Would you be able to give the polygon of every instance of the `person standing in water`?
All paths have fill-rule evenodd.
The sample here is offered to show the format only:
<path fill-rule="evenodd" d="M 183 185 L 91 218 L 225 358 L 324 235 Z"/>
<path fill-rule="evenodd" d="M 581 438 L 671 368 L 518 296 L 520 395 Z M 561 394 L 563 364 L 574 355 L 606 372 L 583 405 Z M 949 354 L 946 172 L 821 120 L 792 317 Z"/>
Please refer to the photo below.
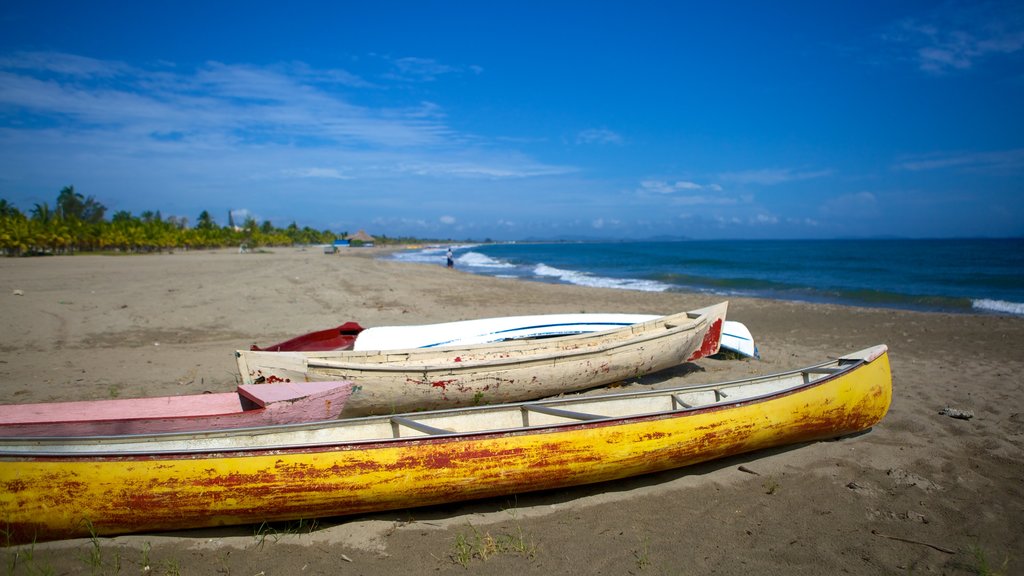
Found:
<path fill-rule="evenodd" d="M 451 247 L 449 247 L 446 254 L 447 262 L 447 266 L 449 269 L 453 269 L 454 265 L 453 253 Z"/>

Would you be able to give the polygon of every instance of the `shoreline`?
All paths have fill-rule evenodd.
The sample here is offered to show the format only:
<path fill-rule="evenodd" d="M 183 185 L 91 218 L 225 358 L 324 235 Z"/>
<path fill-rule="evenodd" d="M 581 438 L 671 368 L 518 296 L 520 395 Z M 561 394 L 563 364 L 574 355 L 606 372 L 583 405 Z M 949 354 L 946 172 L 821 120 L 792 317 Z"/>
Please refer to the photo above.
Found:
<path fill-rule="evenodd" d="M 766 275 L 758 271 L 758 265 L 733 248 L 707 260 L 691 245 L 702 244 L 713 250 L 722 243 L 695 240 L 689 244 L 668 242 L 636 242 L 642 248 L 620 251 L 621 243 L 592 243 L 607 248 L 614 257 L 629 258 L 632 273 L 622 276 L 616 264 L 602 270 L 602 261 L 607 255 L 594 249 L 561 248 L 566 244 L 469 244 L 455 246 L 458 268 L 476 274 L 495 277 L 513 277 L 531 281 L 656 292 L 709 293 L 726 298 L 737 297 L 789 301 L 811 304 L 829 304 L 933 312 L 1007 314 L 1024 318 L 1024 293 L 1016 294 L 1001 284 L 984 285 L 969 295 L 952 288 L 964 279 L 946 272 L 941 281 L 906 263 L 910 255 L 906 249 L 896 250 L 902 254 L 890 265 L 883 265 L 880 278 L 868 278 L 876 272 L 861 268 L 864 264 L 834 266 L 826 263 L 820 275 L 835 275 L 834 282 L 822 283 L 786 273 Z M 440 256 L 439 245 L 397 253 L 395 260 L 432 263 Z M 857 260 L 868 241 L 827 241 L 816 242 L 825 246 L 851 244 L 839 255 Z M 973 263 L 958 260 L 964 275 L 1009 274 L 1007 269 L 986 267 L 972 271 Z M 678 259 L 678 265 L 688 267 L 692 260 L 694 267 L 688 275 L 662 274 L 666 259 Z M 780 266 L 794 265 L 800 268 L 798 262 L 774 249 L 765 249 L 758 252 L 762 257 L 780 258 Z M 801 255 L 809 260 L 821 256 L 829 249 L 820 248 Z M 733 271 L 722 279 L 715 276 L 721 266 Z M 663 245 L 692 246 L 686 249 L 664 251 Z M 898 272 L 904 265 L 915 271 L 903 277 Z M 965 259 L 968 248 L 960 245 L 957 256 Z M 955 243 L 976 242 L 980 240 L 948 240 Z M 764 241 L 768 245 L 788 241 Z M 997 243 L 1001 250 L 1008 249 Z"/>
<path fill-rule="evenodd" d="M 465 573 L 457 547 L 483 537 L 519 539 L 530 553 L 507 550 L 467 560 L 473 573 L 569 574 L 583 566 L 596 573 L 672 572 L 680 566 L 730 575 L 784 571 L 789 574 L 918 572 L 974 573 L 979 553 L 1006 573 L 1024 572 L 1024 535 L 1018 525 L 1024 510 L 1024 389 L 1016 376 L 1024 371 L 1024 319 L 1012 316 L 906 311 L 731 297 L 729 317 L 750 327 L 763 356 L 761 361 L 704 359 L 625 387 L 699 384 L 773 373 L 883 343 L 890 347 L 895 395 L 889 414 L 871 431 L 856 437 L 758 452 L 663 473 L 602 484 L 436 507 L 317 520 L 315 530 L 252 526 L 103 538 L 96 541 L 109 572 L 116 554 L 130 570 L 146 555 L 155 567 L 177 565 L 182 573 L 363 573 Z M 708 294 L 641 292 L 504 279 L 447 270 L 442 264 L 416 264 L 377 258 L 391 247 L 334 255 L 291 249 L 249 254 L 209 251 L 113 258 L 92 255 L 35 259 L 0 259 L 0 319 L 0 390 L 8 404 L 227 391 L 235 387 L 233 351 L 354 320 L 366 326 L 430 323 L 492 316 L 569 312 L 620 312 L 662 314 L 701 307 L 724 299 Z M 32 563 L 59 572 L 82 572 L 93 541 L 82 539 L 34 545 Z M 974 411 L 969 422 L 938 414 L 946 406 Z M 15 573 L 31 573 L 24 557 Z M 934 544 L 953 554 L 914 542 Z"/>

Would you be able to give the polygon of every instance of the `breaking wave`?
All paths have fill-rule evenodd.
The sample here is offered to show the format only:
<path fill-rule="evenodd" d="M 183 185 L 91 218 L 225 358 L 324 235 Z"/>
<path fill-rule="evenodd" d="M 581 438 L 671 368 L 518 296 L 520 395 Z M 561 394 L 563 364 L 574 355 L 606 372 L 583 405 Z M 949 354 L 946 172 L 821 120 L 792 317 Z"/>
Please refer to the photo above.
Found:
<path fill-rule="evenodd" d="M 1016 315 L 1024 315 L 1024 303 L 1010 302 L 1001 300 L 983 299 L 977 299 L 972 301 L 973 308 L 987 312 L 1006 313 Z"/>
<path fill-rule="evenodd" d="M 563 282 L 582 286 L 623 289 L 656 292 L 663 292 L 669 290 L 671 286 L 657 281 L 626 278 L 612 278 L 597 276 L 584 272 L 564 270 L 548 266 L 544 264 L 538 264 L 533 271 L 536 276 L 543 278 L 550 278 Z"/>

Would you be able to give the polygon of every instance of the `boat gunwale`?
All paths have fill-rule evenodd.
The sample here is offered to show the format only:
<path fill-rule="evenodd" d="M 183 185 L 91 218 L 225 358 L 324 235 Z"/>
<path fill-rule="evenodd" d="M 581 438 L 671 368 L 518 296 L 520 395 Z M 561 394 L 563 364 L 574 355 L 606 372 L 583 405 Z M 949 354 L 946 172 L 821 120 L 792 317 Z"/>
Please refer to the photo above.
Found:
<path fill-rule="evenodd" d="M 579 396 L 495 405 L 455 408 L 414 413 L 371 416 L 294 424 L 286 424 L 234 429 L 230 431 L 200 431 L 192 433 L 164 433 L 114 436 L 68 437 L 0 437 L 0 461 L 49 460 L 68 460 L 75 461 L 113 459 L 143 460 L 155 457 L 179 457 L 185 459 L 198 456 L 229 457 L 234 454 L 244 457 L 277 452 L 329 452 L 346 450 L 358 447 L 386 446 L 402 443 L 440 443 L 460 439 L 468 440 L 491 436 L 515 436 L 628 424 L 639 421 L 672 418 L 723 410 L 785 397 L 838 379 L 886 354 L 887 349 L 862 357 L 845 356 L 801 368 L 760 376 L 716 383 L 590 396 Z M 416 436 L 382 437 L 356 440 L 249 446 L 228 446 L 186 449 L 117 451 L 118 444 L 134 440 L 152 439 L 153 443 L 179 438 L 183 440 L 196 436 L 219 437 L 257 432 L 268 434 L 314 429 L 325 426 L 347 425 L 374 420 L 387 421 L 396 416 L 403 416 L 414 420 L 418 414 L 440 415 L 528 408 L 532 405 L 548 406 L 582 402 L 586 403 L 717 389 L 786 378 L 836 364 L 838 369 L 819 378 L 775 391 L 725 402 L 620 416 L 610 416 L 584 421 L 561 422 L 506 428 Z M 96 451 L 6 451 L 2 445 L 16 440 L 24 443 L 51 444 L 62 443 L 71 444 L 100 443 Z M 860 352 L 879 349 L 885 346 L 881 345 Z"/>
<path fill-rule="evenodd" d="M 484 367 L 498 367 L 510 364 L 523 364 L 598 354 L 618 349 L 701 329 L 703 324 L 711 325 L 713 318 L 712 313 L 729 303 L 725 301 L 720 303 L 696 310 L 658 317 L 651 320 L 602 331 L 558 336 L 558 343 L 566 342 L 572 344 L 589 341 L 598 342 L 592 347 L 557 348 L 554 352 L 543 351 L 539 354 L 484 358 L 433 365 L 417 363 L 415 356 L 450 356 L 465 353 L 495 352 L 505 350 L 515 350 L 522 347 L 523 340 L 509 340 L 455 348 L 436 347 L 389 350 L 329 351 L 322 355 L 315 352 L 270 352 L 270 354 L 284 354 L 305 364 L 307 369 L 334 369 L 373 372 L 416 372 L 459 371 Z M 330 358 L 332 352 L 350 357 L 354 355 L 367 360 L 363 362 L 334 361 Z M 269 358 L 259 353 L 239 350 L 236 355 L 248 358 Z M 606 341 L 610 334 L 636 330 L 633 334 L 619 339 Z M 687 322 L 669 326 L 672 321 L 686 315 Z M 368 360 L 375 356 L 381 357 L 379 361 Z M 408 355 L 414 358 L 395 359 Z M 552 342 L 550 338 L 537 341 Z"/>

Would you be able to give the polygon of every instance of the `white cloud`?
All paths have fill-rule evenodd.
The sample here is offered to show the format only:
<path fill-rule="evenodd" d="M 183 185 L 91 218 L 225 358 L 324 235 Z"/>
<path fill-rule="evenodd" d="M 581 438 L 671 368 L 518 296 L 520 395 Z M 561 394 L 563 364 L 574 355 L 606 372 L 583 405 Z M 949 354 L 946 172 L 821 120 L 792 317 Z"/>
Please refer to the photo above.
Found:
<path fill-rule="evenodd" d="M 695 195 L 690 196 L 682 196 L 674 197 L 670 200 L 673 205 L 684 206 L 707 205 L 735 205 L 739 202 L 736 198 L 721 196 Z"/>
<path fill-rule="evenodd" d="M 871 216 L 877 214 L 878 204 L 876 196 L 872 192 L 866 191 L 848 194 L 834 197 L 825 202 L 821 207 L 821 213 L 831 216 L 841 216 L 853 218 Z"/>
<path fill-rule="evenodd" d="M 431 82 L 436 80 L 441 76 L 451 74 L 460 74 L 467 71 L 475 75 L 483 74 L 483 68 L 478 65 L 459 66 L 443 63 L 431 58 L 415 57 L 404 57 L 398 58 L 384 57 L 393 67 L 393 71 L 385 75 L 389 79 L 411 82 Z"/>
<path fill-rule="evenodd" d="M 424 104 L 410 109 L 371 108 L 351 104 L 329 87 L 317 82 L 317 75 L 302 67 L 261 67 L 210 62 L 192 72 L 158 68 L 143 70 L 112 63 L 63 55 L 63 59 L 72 63 L 56 67 L 46 62 L 52 55 L 31 53 L 0 61 L 0 102 L 47 117 L 66 129 L 89 131 L 116 129 L 122 132 L 116 138 L 147 136 L 152 133 L 179 132 L 207 142 L 218 140 L 231 147 L 271 142 L 292 143 L 310 140 L 323 143 L 383 147 L 437 146 L 448 143 L 456 136 L 441 120 L 438 111 Z M 108 81 L 116 74 L 117 82 Z"/>
<path fill-rule="evenodd" d="M 332 168 L 317 168 L 305 168 L 286 170 L 283 172 L 288 176 L 303 178 L 315 178 L 338 179 L 350 179 L 350 177 L 344 175 L 338 169 Z"/>
<path fill-rule="evenodd" d="M 742 200 L 735 197 L 718 194 L 723 191 L 721 186 L 717 184 L 699 184 L 691 181 L 683 180 L 672 181 L 649 179 L 641 182 L 639 189 L 635 192 L 642 197 L 650 197 L 665 198 L 661 202 L 666 202 L 676 206 L 721 205 L 736 205 Z M 695 194 L 691 192 L 710 192 L 711 193 Z"/>
<path fill-rule="evenodd" d="M 908 158 L 897 165 L 898 169 L 913 171 L 921 171 L 938 170 L 950 168 L 961 168 L 973 171 L 1015 171 L 1024 169 L 1024 149 L 1013 149 L 1000 151 L 964 153 L 939 153 Z"/>
<path fill-rule="evenodd" d="M 599 128 L 583 130 L 576 136 L 576 144 L 623 144 L 623 139 L 621 135 L 606 128 Z"/>
<path fill-rule="evenodd" d="M 447 176 L 469 178 L 488 178 L 493 179 L 537 177 L 564 174 L 575 171 L 575 168 L 518 161 L 505 164 L 500 161 L 492 161 L 488 163 L 468 161 L 458 162 L 450 162 L 446 161 L 430 162 L 408 162 L 397 165 L 397 171 L 420 176 Z"/>
<path fill-rule="evenodd" d="M 909 55 L 923 71 L 936 74 L 950 71 L 971 69 L 981 61 L 999 54 L 1012 54 L 1024 50 L 1024 9 L 1020 2 L 1010 1 L 970 2 L 948 2 L 940 4 L 924 15 L 899 21 L 892 26 L 884 39 L 909 50 Z"/>
<path fill-rule="evenodd" d="M 795 181 L 801 181 L 820 178 L 831 175 L 832 170 L 823 170 L 802 172 L 787 168 L 768 169 L 745 171 L 721 174 L 720 176 L 722 180 L 739 184 L 774 185 Z"/>
<path fill-rule="evenodd" d="M 13 54 L 0 57 L 0 68 L 7 69 L 32 70 L 40 70 L 68 76 L 83 78 L 109 78 L 134 72 L 131 67 L 121 62 L 100 60 L 82 56 L 57 52 L 18 52 Z"/>
<path fill-rule="evenodd" d="M 721 187 L 717 184 L 707 185 L 702 185 L 688 181 L 671 181 L 649 179 L 641 182 L 640 185 L 639 194 L 648 193 L 668 195 L 683 191 L 708 190 L 721 191 Z"/>
<path fill-rule="evenodd" d="M 439 218 L 439 221 L 443 224 L 447 225 L 451 225 L 455 224 L 457 220 L 454 216 L 448 215 L 444 215 Z"/>

